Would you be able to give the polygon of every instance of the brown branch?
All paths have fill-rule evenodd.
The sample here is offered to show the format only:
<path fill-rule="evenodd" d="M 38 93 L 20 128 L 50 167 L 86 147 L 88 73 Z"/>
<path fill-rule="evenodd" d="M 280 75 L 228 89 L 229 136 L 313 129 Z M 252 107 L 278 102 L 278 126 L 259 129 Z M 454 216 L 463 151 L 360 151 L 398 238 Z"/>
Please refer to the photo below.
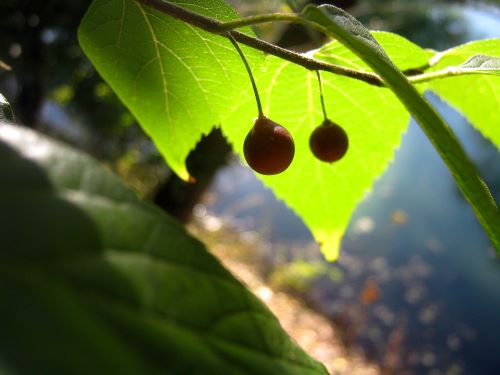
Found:
<path fill-rule="evenodd" d="M 183 21 L 191 25 L 211 33 L 223 36 L 227 38 L 228 31 L 234 39 L 239 42 L 253 48 L 291 62 L 313 71 L 321 70 L 363 81 L 369 84 L 377 86 L 385 86 L 383 82 L 378 75 L 371 73 L 359 71 L 337 65 L 331 64 L 288 50 L 238 31 L 233 30 L 229 31 L 225 23 L 215 19 L 198 14 L 180 6 L 163 0 L 135 0 L 140 3 L 153 8 L 176 19 Z"/>

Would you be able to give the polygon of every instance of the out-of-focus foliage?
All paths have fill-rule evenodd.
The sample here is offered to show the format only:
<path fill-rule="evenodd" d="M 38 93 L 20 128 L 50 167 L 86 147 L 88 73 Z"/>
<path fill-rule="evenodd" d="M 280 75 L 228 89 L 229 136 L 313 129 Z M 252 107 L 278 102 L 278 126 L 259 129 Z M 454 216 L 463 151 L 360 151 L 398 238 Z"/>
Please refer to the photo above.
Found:
<path fill-rule="evenodd" d="M 78 26 L 88 6 L 88 1 L 81 0 L 69 1 L 48 0 L 44 1 L 6 0 L 0 2 L 0 60 L 11 66 L 10 70 L 0 69 L 0 90 L 10 102 L 17 119 L 21 124 L 36 128 L 68 142 L 106 162 L 109 166 L 126 178 L 128 183 L 144 196 L 151 196 L 168 173 L 157 151 L 139 127 L 128 125 L 135 124 L 135 120 L 95 70 L 81 50 L 77 38 Z"/>
<path fill-rule="evenodd" d="M 13 68 L 7 72 L 0 72 L 0 87 L 12 104 L 15 112 L 23 123 L 30 126 L 39 126 L 42 120 L 41 111 L 46 99 L 50 98 L 58 103 L 64 105 L 67 111 L 77 111 L 83 123 L 97 131 L 105 129 L 112 130 L 133 123 L 132 119 L 109 88 L 102 81 L 80 50 L 76 36 L 77 27 L 89 3 L 81 0 L 68 2 L 55 0 L 41 1 L 15 0 L 5 0 L 0 3 L 0 58 Z"/>

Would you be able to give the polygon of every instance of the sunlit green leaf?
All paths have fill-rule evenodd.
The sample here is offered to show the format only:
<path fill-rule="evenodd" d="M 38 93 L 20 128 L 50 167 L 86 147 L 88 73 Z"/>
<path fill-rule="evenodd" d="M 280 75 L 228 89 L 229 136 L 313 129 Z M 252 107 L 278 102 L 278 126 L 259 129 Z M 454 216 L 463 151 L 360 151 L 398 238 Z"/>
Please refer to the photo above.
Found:
<path fill-rule="evenodd" d="M 284 333 L 276 318 L 197 241 L 186 233 L 183 227 L 154 206 L 142 202 L 113 175 L 102 168 L 93 160 L 27 129 L 0 123 L 0 172 L 3 178 L 0 190 L 0 307 L 2 311 L 0 345 L 1 363 L 18 374 L 159 374 L 326 374 L 323 366 L 310 358 Z"/>
<path fill-rule="evenodd" d="M 258 76 L 265 114 L 285 127 L 293 134 L 296 149 L 294 161 L 284 173 L 274 176 L 259 176 L 262 180 L 302 218 L 320 244 L 326 257 L 332 260 L 338 256 L 338 247 L 350 217 L 357 204 L 370 189 L 374 181 L 382 172 L 393 157 L 394 149 L 399 145 L 401 136 L 409 121 L 409 115 L 390 90 L 376 87 L 355 80 L 326 73 L 322 73 L 326 106 L 329 117 L 344 128 L 349 137 L 349 149 L 344 159 L 332 164 L 324 163 L 315 158 L 309 148 L 309 135 L 323 120 L 316 74 L 291 63 L 269 56 L 265 71 Z M 255 106 L 253 97 L 249 97 L 221 127 L 241 156 L 243 140 L 252 124 L 252 116 L 248 116 L 249 109 Z"/>
<path fill-rule="evenodd" d="M 164 15 L 133 0 L 97 0 L 92 3 L 79 29 L 80 44 L 99 72 L 134 115 L 146 131 L 155 141 L 158 148 L 170 166 L 178 175 L 187 180 L 189 176 L 184 162 L 187 155 L 201 137 L 223 121 L 225 113 L 238 103 L 241 97 L 251 94 L 248 90 L 248 78 L 236 50 L 226 38 L 208 33 Z M 222 0 L 193 1 L 173 1 L 208 16 L 222 20 L 229 20 L 237 17 L 237 13 Z M 252 66 L 257 66 L 263 57 L 261 53 L 242 47 Z"/>
<path fill-rule="evenodd" d="M 500 122 L 499 118 L 500 100 L 500 76 L 491 74 L 476 74 L 465 76 L 453 76 L 428 82 L 423 86 L 434 91 L 443 99 L 459 110 L 470 122 L 500 149 Z M 488 39 L 468 43 L 445 51 L 438 54 L 433 58 L 430 72 L 438 71 L 451 66 L 459 66 L 463 64 L 472 65 L 480 68 L 491 67 L 498 69 L 500 65 L 500 39 Z M 486 59 L 477 57 L 478 54 L 490 56 Z"/>
<path fill-rule="evenodd" d="M 495 248 L 500 254 L 500 217 L 498 213 L 498 208 L 489 190 L 455 136 L 442 118 L 432 106 L 423 98 L 417 90 L 394 64 L 365 27 L 353 17 L 341 9 L 330 5 L 315 7 L 310 5 L 305 8 L 301 15 L 304 21 L 322 29 L 329 35 L 336 38 L 365 61 L 383 80 L 387 87 L 389 87 L 412 115 L 438 152 L 450 171 L 458 186 L 473 209 L 477 217 Z"/>

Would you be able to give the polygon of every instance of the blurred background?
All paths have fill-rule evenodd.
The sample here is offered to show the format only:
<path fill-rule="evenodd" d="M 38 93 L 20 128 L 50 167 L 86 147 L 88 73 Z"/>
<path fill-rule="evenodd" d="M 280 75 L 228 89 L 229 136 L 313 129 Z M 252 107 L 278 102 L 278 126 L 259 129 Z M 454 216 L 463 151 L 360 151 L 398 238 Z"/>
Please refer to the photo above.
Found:
<path fill-rule="evenodd" d="M 188 158 L 188 169 L 197 179 L 197 184 L 186 184 L 172 174 L 153 145 L 110 89 L 97 74 L 78 46 L 76 31 L 89 1 L 57 1 L 1 0 L 0 5 L 0 60 L 12 68 L 0 67 L 0 91 L 12 104 L 18 122 L 63 140 L 95 156 L 124 178 L 141 196 L 156 203 L 181 220 L 195 227 L 198 235 L 221 243 L 236 234 L 253 249 L 251 259 L 271 286 L 297 295 L 332 323 L 346 348 L 360 352 L 387 374 L 462 374 L 491 375 L 500 374 L 500 318 L 500 263 L 483 231 L 439 157 L 413 120 L 393 161 L 355 212 L 343 241 L 340 260 L 332 265 L 324 261 L 308 230 L 297 216 L 273 196 L 234 155 L 219 132 L 214 131 L 203 140 Z M 442 50 L 471 40 L 500 37 L 500 5 L 495 1 L 338 0 L 329 3 L 345 8 L 369 28 L 395 32 L 426 48 Z M 491 188 L 496 201 L 500 202 L 500 152 L 471 127 L 463 117 L 431 93 L 426 93 L 429 99 L 451 125 Z M 256 31 L 262 38 L 299 51 L 315 48 L 323 42 L 322 36 L 297 26 L 281 24 L 260 26 Z M 306 2 L 297 0 L 230 0 L 242 15 L 274 11 L 299 10 Z M 249 251 L 234 247 L 233 253 Z"/>

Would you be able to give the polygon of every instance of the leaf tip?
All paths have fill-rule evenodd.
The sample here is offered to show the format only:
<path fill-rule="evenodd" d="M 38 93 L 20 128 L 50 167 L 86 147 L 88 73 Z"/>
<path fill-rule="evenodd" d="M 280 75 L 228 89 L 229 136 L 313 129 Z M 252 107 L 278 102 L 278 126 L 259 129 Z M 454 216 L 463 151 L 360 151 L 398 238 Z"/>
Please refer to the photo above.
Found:
<path fill-rule="evenodd" d="M 197 180 L 188 173 L 188 172 L 185 168 L 179 171 L 176 171 L 177 175 L 184 181 L 189 183 L 193 183 Z"/>
<path fill-rule="evenodd" d="M 326 260 L 330 262 L 334 262 L 338 260 L 340 248 L 340 241 L 342 237 L 342 232 L 337 230 L 338 231 L 318 232 L 314 234 L 316 239 L 320 246 L 322 252 Z"/>
<path fill-rule="evenodd" d="M 185 182 L 189 183 L 193 183 L 197 181 L 196 180 L 193 176 L 191 176 L 187 169 L 185 164 L 184 161 L 180 161 L 175 159 L 171 161 L 171 158 L 166 158 L 168 157 L 164 154 L 163 154 L 165 162 L 169 167 L 173 173 L 174 173 L 181 179 Z"/>

